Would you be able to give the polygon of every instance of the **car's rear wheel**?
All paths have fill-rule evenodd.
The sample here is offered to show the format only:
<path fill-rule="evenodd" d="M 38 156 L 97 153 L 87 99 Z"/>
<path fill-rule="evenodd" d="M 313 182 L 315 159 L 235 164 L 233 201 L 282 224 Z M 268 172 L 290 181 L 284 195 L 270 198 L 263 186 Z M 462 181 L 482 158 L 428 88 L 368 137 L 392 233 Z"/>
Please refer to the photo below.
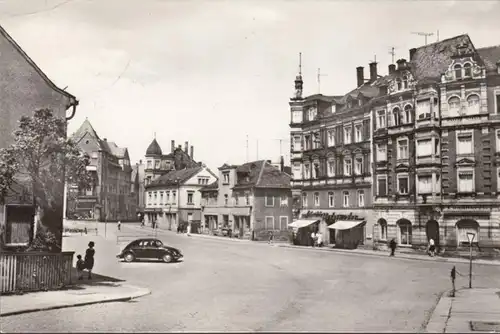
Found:
<path fill-rule="evenodd" d="M 173 261 L 173 257 L 169 254 L 165 254 L 162 259 L 164 259 L 162 260 L 166 263 L 169 263 Z"/>
<path fill-rule="evenodd" d="M 124 260 L 127 262 L 133 262 L 135 260 L 135 256 L 131 253 L 126 253 L 124 256 Z"/>

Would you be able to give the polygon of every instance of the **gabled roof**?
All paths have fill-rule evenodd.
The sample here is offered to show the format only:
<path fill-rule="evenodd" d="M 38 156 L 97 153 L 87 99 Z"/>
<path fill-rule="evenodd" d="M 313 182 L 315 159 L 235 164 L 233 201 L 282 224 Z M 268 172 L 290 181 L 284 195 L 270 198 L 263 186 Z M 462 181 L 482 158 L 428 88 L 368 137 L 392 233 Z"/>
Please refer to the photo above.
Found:
<path fill-rule="evenodd" d="M 155 137 L 148 147 L 146 151 L 146 156 L 153 156 L 157 155 L 160 156 L 162 155 L 162 151 L 160 146 L 156 140 L 156 138 Z"/>
<path fill-rule="evenodd" d="M 198 166 L 200 167 L 188 168 L 180 170 L 174 170 L 167 173 L 154 180 L 151 184 L 146 187 L 151 187 L 165 185 L 180 185 L 182 184 L 201 171 L 204 167 Z"/>
<path fill-rule="evenodd" d="M 103 141 L 101 143 L 107 151 L 108 152 L 114 156 L 120 159 L 121 159 L 125 158 L 128 152 L 127 153 L 127 148 L 118 147 L 115 142 Z"/>
<path fill-rule="evenodd" d="M 482 48 L 476 49 L 479 54 L 485 65 L 487 71 L 494 71 L 496 70 L 498 65 L 497 65 L 500 61 L 500 45 L 495 45 L 497 46 L 493 46 Z"/>
<path fill-rule="evenodd" d="M 67 97 L 70 101 L 70 105 L 78 105 L 78 102 L 75 96 L 56 86 L 37 65 L 24 51 L 15 41 L 4 29 L 0 24 L 0 36 L 3 36 L 14 48 L 17 52 L 21 54 L 21 55 L 40 76 L 53 90 Z M 8 46 L 3 44 L 5 43 L 0 43 L 0 54 L 2 54 L 2 47 Z"/>
<path fill-rule="evenodd" d="M 290 183 L 291 177 L 270 164 L 264 160 L 251 162 L 241 165 L 237 168 L 238 178 L 237 184 L 234 187 L 234 189 L 251 187 L 264 188 L 290 188 Z"/>
<path fill-rule="evenodd" d="M 93 137 L 100 141 L 100 139 L 90 122 L 87 118 L 85 120 L 75 133 L 72 135 L 73 139 L 77 142 L 79 141 L 88 133 Z"/>
<path fill-rule="evenodd" d="M 451 57 L 457 53 L 457 46 L 464 44 L 466 44 L 474 50 L 473 43 L 467 34 L 461 35 L 423 46 L 417 49 L 410 63 L 411 65 L 413 74 L 416 80 L 429 79 L 439 80 L 441 76 L 448 68 L 451 62 Z"/>

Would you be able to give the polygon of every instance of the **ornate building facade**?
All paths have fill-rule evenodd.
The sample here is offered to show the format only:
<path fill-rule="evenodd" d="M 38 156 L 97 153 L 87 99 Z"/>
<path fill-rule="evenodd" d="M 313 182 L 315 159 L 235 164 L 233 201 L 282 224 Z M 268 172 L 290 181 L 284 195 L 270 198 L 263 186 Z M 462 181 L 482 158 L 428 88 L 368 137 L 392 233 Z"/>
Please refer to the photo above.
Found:
<path fill-rule="evenodd" d="M 104 138 L 100 138 L 87 118 L 73 136 L 79 147 L 90 156 L 91 162 L 87 169 L 93 174 L 94 183 L 87 189 L 78 189 L 68 184 L 67 199 L 67 218 L 77 217 L 87 219 L 95 219 L 100 221 L 135 220 L 137 212 L 137 202 L 132 185 L 132 170 L 127 148 L 122 148 Z"/>
<path fill-rule="evenodd" d="M 378 95 L 378 88 L 372 85 L 378 78 L 376 63 L 370 63 L 370 78 L 365 80 L 363 67 L 356 68 L 357 87 L 345 95 L 337 96 L 314 95 L 302 98 L 303 81 L 300 72 L 295 81 L 295 96 L 290 100 L 291 116 L 291 159 L 293 180 L 292 184 L 295 201 L 301 203 L 301 207 L 295 215 L 299 218 L 319 218 L 318 223 L 311 223 L 311 230 L 321 229 L 325 238 L 325 242 L 343 246 L 364 244 L 367 239 L 371 239 L 372 224 L 371 181 L 371 156 L 370 111 L 369 104 L 372 98 Z M 337 231 L 331 227 L 338 221 L 346 228 Z"/>
<path fill-rule="evenodd" d="M 377 244 L 384 244 L 394 237 L 402 247 L 426 247 L 429 239 L 433 238 L 440 249 L 455 249 L 468 244 L 467 233 L 475 233 L 474 242 L 481 248 L 500 247 L 500 107 L 500 46 L 476 49 L 468 35 L 462 35 L 415 49 L 411 49 L 408 62 L 404 59 L 397 60 L 397 65 L 389 65 L 389 74 L 375 82 L 381 93 L 371 104 L 374 161 L 373 166 L 373 192 L 376 221 L 374 237 Z"/>

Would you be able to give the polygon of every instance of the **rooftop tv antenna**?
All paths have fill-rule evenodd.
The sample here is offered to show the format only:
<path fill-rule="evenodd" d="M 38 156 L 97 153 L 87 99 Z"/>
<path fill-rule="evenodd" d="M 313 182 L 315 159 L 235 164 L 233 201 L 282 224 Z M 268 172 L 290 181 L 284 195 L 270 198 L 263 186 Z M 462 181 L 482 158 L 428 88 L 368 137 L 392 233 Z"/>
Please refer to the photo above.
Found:
<path fill-rule="evenodd" d="M 318 89 L 318 93 L 320 93 L 320 88 L 321 76 L 327 76 L 327 74 L 321 74 L 320 69 L 321 68 L 318 68 L 317 77 Z"/>
<path fill-rule="evenodd" d="M 427 45 L 427 39 L 429 36 L 433 36 L 434 34 L 435 33 L 419 32 L 413 32 L 411 33 L 416 35 L 423 36 L 425 37 L 425 45 Z"/>
<path fill-rule="evenodd" d="M 392 57 L 392 62 L 390 63 L 394 64 L 395 60 L 395 47 L 391 47 L 391 48 L 389 52 L 389 53 Z"/>

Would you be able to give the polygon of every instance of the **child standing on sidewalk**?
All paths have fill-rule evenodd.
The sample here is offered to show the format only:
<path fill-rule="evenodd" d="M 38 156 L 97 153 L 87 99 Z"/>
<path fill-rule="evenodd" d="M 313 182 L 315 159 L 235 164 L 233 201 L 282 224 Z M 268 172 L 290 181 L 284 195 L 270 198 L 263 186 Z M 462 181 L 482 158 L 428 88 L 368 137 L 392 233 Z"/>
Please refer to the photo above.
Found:
<path fill-rule="evenodd" d="M 82 261 L 82 257 L 79 253 L 79 255 L 77 255 L 77 259 L 76 266 L 78 276 L 78 280 L 82 280 L 83 278 L 83 272 L 85 268 L 85 264 L 83 260 Z"/>

